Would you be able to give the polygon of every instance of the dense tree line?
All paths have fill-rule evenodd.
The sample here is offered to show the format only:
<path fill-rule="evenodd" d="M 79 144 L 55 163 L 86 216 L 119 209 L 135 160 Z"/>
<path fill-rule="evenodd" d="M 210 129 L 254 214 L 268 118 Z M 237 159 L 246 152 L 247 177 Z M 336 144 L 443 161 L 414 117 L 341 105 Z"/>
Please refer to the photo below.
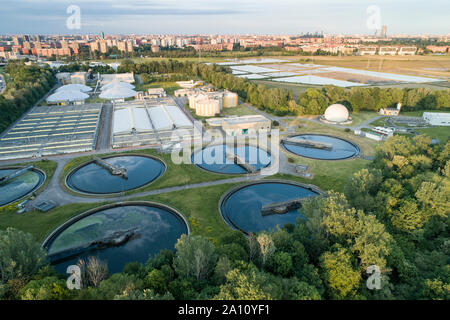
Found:
<path fill-rule="evenodd" d="M 364 88 L 356 87 L 348 89 L 332 86 L 325 86 L 321 89 L 309 88 L 302 93 L 297 101 L 293 98 L 292 91 L 280 88 L 270 88 L 261 84 L 256 84 L 245 79 L 234 76 L 229 68 L 216 65 L 207 65 L 190 61 L 182 62 L 174 60 L 154 61 L 140 64 L 136 64 L 130 60 L 125 60 L 118 69 L 118 72 L 134 72 L 138 74 L 158 74 L 183 73 L 188 76 L 198 78 L 210 83 L 219 88 L 227 89 L 238 93 L 243 100 L 265 111 L 279 115 L 322 114 L 331 103 L 343 103 L 353 112 L 364 111 L 377 111 L 381 108 L 394 107 L 397 103 L 401 103 L 405 110 L 437 110 L 450 108 L 450 89 L 442 90 L 435 90 L 424 88 Z"/>
<path fill-rule="evenodd" d="M 69 73 L 78 72 L 86 72 L 90 70 L 94 73 L 109 74 L 115 73 L 115 71 L 111 66 L 107 65 L 102 66 L 104 65 L 93 66 L 93 67 L 89 66 L 89 63 L 71 63 L 69 64 L 60 66 L 58 69 L 58 72 L 71 72 Z"/>
<path fill-rule="evenodd" d="M 5 68 L 5 72 L 9 75 L 10 79 L 8 82 L 5 92 L 0 97 L 0 132 L 4 130 L 21 116 L 27 110 L 33 105 L 52 88 L 56 81 L 55 77 L 51 70 L 47 67 L 40 67 L 33 65 L 28 66 L 21 62 L 11 62 L 11 60 Z"/>
<path fill-rule="evenodd" d="M 417 136 L 412 139 L 396 135 L 379 147 L 374 162 L 349 178 L 344 193 L 329 191 L 325 195 L 312 198 L 304 204 L 296 225 L 288 224 L 272 232 L 263 232 L 246 237 L 238 231 L 230 232 L 213 242 L 207 238 L 183 235 L 178 241 L 174 251 L 164 250 L 143 264 L 134 262 L 127 264 L 121 273 L 109 275 L 105 263 L 93 257 L 78 263 L 83 274 L 82 289 L 70 291 L 65 286 L 65 276 L 56 274 L 45 262 L 45 253 L 26 233 L 11 229 L 0 232 L 0 298 L 7 299 L 270 299 L 450 299 L 449 245 L 450 181 L 450 141 L 443 145 L 432 145 L 429 136 Z M 368 268 L 374 265 L 379 267 L 381 288 L 377 291 L 367 288 Z"/>

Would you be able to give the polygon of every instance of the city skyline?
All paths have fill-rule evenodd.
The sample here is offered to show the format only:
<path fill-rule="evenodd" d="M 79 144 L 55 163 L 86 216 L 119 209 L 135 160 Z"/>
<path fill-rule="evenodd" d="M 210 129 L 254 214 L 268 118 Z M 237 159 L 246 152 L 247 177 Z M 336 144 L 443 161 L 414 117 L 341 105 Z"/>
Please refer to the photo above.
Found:
<path fill-rule="evenodd" d="M 267 0 L 257 1 L 253 0 L 245 2 L 230 0 L 212 4 L 202 0 L 179 3 L 172 0 L 160 1 L 131 0 L 126 2 L 114 0 L 62 0 L 58 1 L 48 0 L 4 0 L 0 16 L 0 34 L 83 34 L 103 32 L 110 34 L 297 34 L 301 32 L 312 32 L 321 31 L 331 34 L 374 34 L 375 30 L 368 27 L 367 22 L 374 15 L 366 10 L 371 6 L 377 6 L 380 11 L 379 25 L 388 25 L 388 34 L 450 34 L 450 25 L 447 18 L 450 5 L 447 1 L 435 0 L 424 3 L 420 1 L 397 1 L 393 3 L 386 1 L 361 1 L 349 0 L 344 3 L 328 0 L 319 2 L 308 0 L 285 0 L 275 3 Z M 65 23 L 71 14 L 66 12 L 70 5 L 78 5 L 81 11 L 81 29 L 69 29 Z"/>

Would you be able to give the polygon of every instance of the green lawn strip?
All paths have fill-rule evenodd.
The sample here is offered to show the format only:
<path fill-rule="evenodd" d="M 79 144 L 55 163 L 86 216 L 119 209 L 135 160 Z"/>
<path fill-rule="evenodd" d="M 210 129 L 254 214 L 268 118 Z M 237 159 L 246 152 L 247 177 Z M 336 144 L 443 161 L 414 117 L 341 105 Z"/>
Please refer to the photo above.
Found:
<path fill-rule="evenodd" d="M 192 234 L 205 236 L 214 241 L 224 234 L 231 231 L 230 227 L 224 222 L 219 212 L 218 206 L 221 196 L 237 184 L 224 184 L 215 186 L 191 189 L 156 195 L 139 198 L 138 200 L 144 200 L 162 203 L 174 208 L 184 215 L 189 223 Z"/>
<path fill-rule="evenodd" d="M 446 143 L 450 137 L 450 127 L 429 127 L 431 128 L 417 129 L 413 130 L 420 134 L 425 134 L 431 137 L 432 138 L 439 139 L 441 143 Z"/>
<path fill-rule="evenodd" d="M 191 164 L 182 164 L 178 165 L 172 162 L 171 154 L 158 154 L 155 150 L 149 149 L 143 150 L 129 151 L 121 153 L 112 153 L 99 155 L 99 157 L 103 157 L 113 155 L 115 156 L 131 154 L 142 155 L 149 155 L 161 159 L 166 164 L 167 168 L 162 176 L 152 183 L 137 189 L 126 192 L 125 194 L 128 195 L 146 191 L 166 188 L 210 181 L 214 181 L 236 177 L 235 175 L 217 174 L 203 170 Z M 76 158 L 67 163 L 60 178 L 61 185 L 67 190 L 68 190 L 64 183 L 66 175 L 73 169 L 78 166 L 91 160 L 92 156 L 86 156 L 84 157 Z"/>
<path fill-rule="evenodd" d="M 417 117 L 422 117 L 424 112 L 446 113 L 450 113 L 450 110 L 446 109 L 448 110 L 426 110 L 408 111 L 403 111 L 399 114 L 402 116 Z"/>
<path fill-rule="evenodd" d="M 87 204 L 78 204 L 71 204 L 55 208 L 45 213 L 35 210 L 30 211 L 19 215 L 16 212 L 17 209 L 11 206 L 12 205 L 0 208 L 0 229 L 5 229 L 9 227 L 12 227 L 32 234 L 37 241 L 42 242 L 47 235 L 57 227 L 69 219 L 90 209 L 103 205 L 105 203 Z"/>
<path fill-rule="evenodd" d="M 351 114 L 352 118 L 352 122 L 348 124 L 344 124 L 344 126 L 350 126 L 355 127 L 353 126 L 358 126 L 364 122 L 373 118 L 377 116 L 378 114 L 374 112 L 366 111 L 359 111 L 361 112 Z"/>
<path fill-rule="evenodd" d="M 312 184 L 324 191 L 333 190 L 341 192 L 343 191 L 348 178 L 358 171 L 368 166 L 369 161 L 357 158 L 353 159 L 331 161 L 310 159 L 286 153 L 285 151 L 286 157 L 294 159 L 294 163 L 298 164 L 307 165 L 309 168 L 308 172 L 312 173 L 314 175 L 313 179 L 309 179 L 300 177 L 282 174 L 278 174 L 268 178 L 275 178 L 293 180 L 307 184 Z"/>
<path fill-rule="evenodd" d="M 368 124 L 370 126 L 379 127 L 377 126 L 383 127 L 388 126 L 388 125 L 387 121 L 388 117 L 382 117 L 384 118 L 380 118 Z"/>
<path fill-rule="evenodd" d="M 244 105 L 239 105 L 236 107 L 230 108 L 226 108 L 222 109 L 221 114 L 225 116 L 241 116 L 251 115 L 255 115 L 259 114 L 248 107 Z"/>

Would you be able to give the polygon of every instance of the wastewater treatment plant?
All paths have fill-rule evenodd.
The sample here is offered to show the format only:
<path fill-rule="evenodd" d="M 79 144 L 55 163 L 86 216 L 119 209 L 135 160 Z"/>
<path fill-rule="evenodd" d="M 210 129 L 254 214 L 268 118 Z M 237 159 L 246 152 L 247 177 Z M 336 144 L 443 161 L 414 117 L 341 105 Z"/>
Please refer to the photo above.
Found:
<path fill-rule="evenodd" d="M 150 53 L 153 58 L 133 58 L 113 64 L 116 70 L 109 70 L 109 58 L 82 66 L 75 62 L 57 67 L 35 67 L 54 79 L 44 98 L 9 125 L 0 136 L 0 299 L 26 299 L 191 300 L 342 299 L 445 298 L 448 254 L 445 250 L 449 207 L 449 134 L 445 106 L 439 105 L 439 114 L 429 105 L 422 114 L 410 101 L 441 104 L 450 100 L 439 81 L 426 82 L 427 87 L 408 88 L 406 83 L 366 82 L 347 88 L 355 80 L 369 77 L 343 63 L 338 69 L 317 63 L 315 54 L 300 61 L 296 52 L 292 55 L 255 58 L 246 50 L 239 50 L 240 58 L 205 57 L 165 59 L 165 50 Z M 365 284 L 370 266 L 379 266 L 387 290 L 371 291 Z M 341 86 L 327 85 L 333 75 Z M 67 96 L 85 100 L 56 101 Z M 23 79 L 17 75 L 4 77 L 8 81 Z M 18 62 L 17 68 L 29 69 Z M 0 66 L 0 76 L 7 71 Z M 356 104 L 366 100 L 368 106 Z M 404 280 L 413 274 L 414 280 Z"/>

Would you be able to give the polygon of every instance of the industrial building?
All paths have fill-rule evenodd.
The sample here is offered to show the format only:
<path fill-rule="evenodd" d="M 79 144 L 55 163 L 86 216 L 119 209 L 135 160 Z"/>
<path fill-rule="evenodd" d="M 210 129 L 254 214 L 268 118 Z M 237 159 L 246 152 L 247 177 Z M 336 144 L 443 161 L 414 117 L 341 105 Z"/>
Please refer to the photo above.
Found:
<path fill-rule="evenodd" d="M 423 120 L 430 125 L 435 126 L 450 126 L 450 113 L 427 112 L 424 112 L 423 115 Z"/>
<path fill-rule="evenodd" d="M 234 117 L 216 118 L 208 119 L 207 122 L 211 127 L 219 128 L 220 127 L 227 135 L 232 136 L 250 135 L 262 133 L 269 133 L 271 129 L 271 121 L 265 117 L 261 115 L 247 115 L 249 116 Z"/>
<path fill-rule="evenodd" d="M 402 105 L 400 104 L 402 103 L 398 103 L 396 108 L 384 108 L 380 109 L 378 113 L 379 115 L 394 116 L 398 116 L 401 110 Z"/>
<path fill-rule="evenodd" d="M 99 103 L 94 105 L 72 106 L 43 106 L 37 108 L 26 116 L 12 128 L 0 140 L 0 160 L 10 159 L 38 157 L 58 154 L 91 151 L 95 148 L 99 121 L 102 107 Z"/>
<path fill-rule="evenodd" d="M 145 101 L 117 104 L 114 107 L 112 144 L 113 148 L 122 148 L 132 146 L 153 145 L 160 146 L 168 145 L 174 142 L 174 136 L 178 136 L 175 142 L 180 142 L 186 139 L 196 138 L 193 122 L 187 116 L 174 102 L 170 105 L 164 104 L 156 106 L 152 106 Z"/>
<path fill-rule="evenodd" d="M 99 78 L 100 84 L 103 85 L 115 81 L 125 82 L 130 84 L 135 82 L 134 75 L 133 73 L 121 73 L 119 74 L 101 74 Z"/>

